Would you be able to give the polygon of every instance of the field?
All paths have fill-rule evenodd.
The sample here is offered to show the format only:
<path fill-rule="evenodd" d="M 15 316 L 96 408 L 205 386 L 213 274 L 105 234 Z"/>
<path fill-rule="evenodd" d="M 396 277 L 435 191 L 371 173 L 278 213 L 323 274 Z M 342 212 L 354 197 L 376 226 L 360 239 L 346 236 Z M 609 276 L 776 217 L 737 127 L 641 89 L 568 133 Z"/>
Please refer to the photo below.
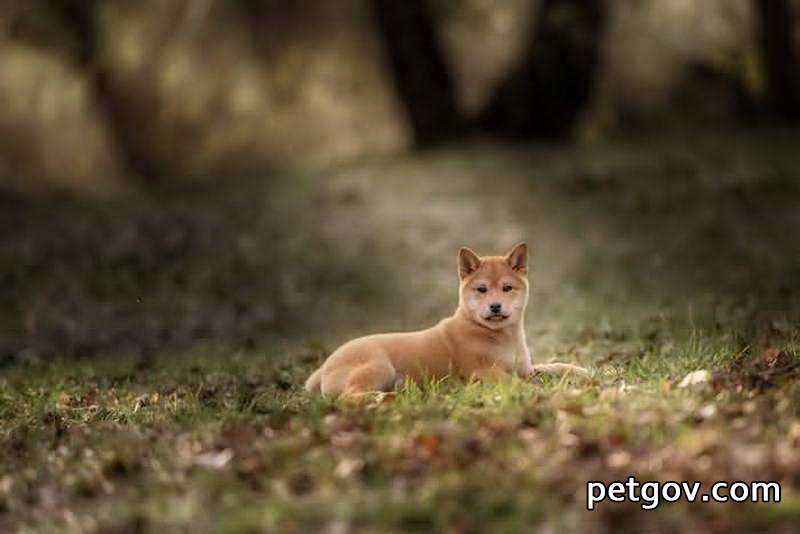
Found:
<path fill-rule="evenodd" d="M 476 143 L 390 159 L 360 161 L 325 172 L 221 180 L 189 191 L 149 190 L 99 204 L 73 199 L 0 199 L 0 531 L 111 532 L 409 531 L 488 532 L 574 529 L 588 532 L 759 531 L 792 532 L 800 521 L 800 299 L 800 174 L 795 132 L 770 132 L 633 139 L 583 146 L 513 146 Z M 522 238 L 532 246 L 532 289 L 526 326 L 535 361 L 569 361 L 592 368 L 594 379 L 582 383 L 556 379 L 483 384 L 447 380 L 418 386 L 410 383 L 361 407 L 309 396 L 301 387 L 305 378 L 340 342 L 376 330 L 421 328 L 452 312 L 457 302 L 456 251 L 465 244 L 482 253 L 501 253 Z M 666 504 L 645 512 L 639 503 L 602 503 L 586 511 L 587 480 L 650 480 L 702 481 L 773 480 L 782 483 L 781 503 Z"/>

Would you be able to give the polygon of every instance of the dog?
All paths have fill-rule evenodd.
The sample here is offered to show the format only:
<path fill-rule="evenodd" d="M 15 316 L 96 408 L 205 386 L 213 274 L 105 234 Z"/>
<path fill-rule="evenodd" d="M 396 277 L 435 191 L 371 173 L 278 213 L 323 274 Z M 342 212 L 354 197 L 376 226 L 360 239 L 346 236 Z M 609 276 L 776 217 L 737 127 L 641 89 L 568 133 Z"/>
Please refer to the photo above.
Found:
<path fill-rule="evenodd" d="M 326 396 L 357 396 L 373 392 L 389 392 L 406 378 L 419 382 L 453 376 L 469 380 L 504 379 L 516 374 L 526 378 L 542 373 L 568 374 L 590 376 L 585 368 L 563 363 L 533 365 L 525 337 L 524 316 L 529 294 L 528 269 L 528 246 L 520 242 L 505 256 L 480 256 L 465 246 L 458 252 L 459 304 L 454 314 L 428 329 L 414 332 L 377 334 L 355 339 L 344 344 L 331 354 L 319 369 L 313 372 L 304 385 L 308 391 Z"/>

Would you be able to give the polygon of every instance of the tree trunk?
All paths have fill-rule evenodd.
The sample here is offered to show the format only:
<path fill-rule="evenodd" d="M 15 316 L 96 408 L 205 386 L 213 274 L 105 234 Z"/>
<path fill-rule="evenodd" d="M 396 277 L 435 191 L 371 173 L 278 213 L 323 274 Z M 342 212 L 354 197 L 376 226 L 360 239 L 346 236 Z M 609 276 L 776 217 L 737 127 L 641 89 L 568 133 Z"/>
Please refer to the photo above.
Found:
<path fill-rule="evenodd" d="M 600 45 L 606 22 L 606 7 L 603 0 L 543 0 L 531 29 L 531 39 L 523 60 L 507 79 L 502 82 L 477 120 L 479 128 L 505 136 L 521 138 L 542 137 L 564 137 L 571 133 L 581 111 L 589 101 L 600 59 Z"/>
<path fill-rule="evenodd" d="M 439 45 L 432 20 L 424 0 L 372 0 L 376 21 L 389 61 L 397 94 L 404 107 L 413 131 L 415 144 L 419 147 L 434 145 L 460 133 L 462 125 L 452 82 L 443 53 Z"/>
<path fill-rule="evenodd" d="M 800 75 L 797 55 L 793 45 L 794 29 L 794 19 L 792 10 L 788 0 L 755 0 L 755 7 L 757 14 L 766 80 L 766 84 L 770 110 L 776 118 L 792 120 L 800 118 Z"/>
<path fill-rule="evenodd" d="M 98 62 L 97 57 L 98 53 L 97 30 L 95 23 L 97 0 L 45 0 L 51 9 L 57 14 L 76 39 L 76 59 L 90 77 L 95 100 L 122 158 L 127 171 L 143 179 L 154 179 L 158 176 L 157 167 L 148 153 L 147 144 L 141 142 L 139 129 L 129 124 L 129 108 L 123 100 L 116 95 L 112 87 L 108 74 Z"/>

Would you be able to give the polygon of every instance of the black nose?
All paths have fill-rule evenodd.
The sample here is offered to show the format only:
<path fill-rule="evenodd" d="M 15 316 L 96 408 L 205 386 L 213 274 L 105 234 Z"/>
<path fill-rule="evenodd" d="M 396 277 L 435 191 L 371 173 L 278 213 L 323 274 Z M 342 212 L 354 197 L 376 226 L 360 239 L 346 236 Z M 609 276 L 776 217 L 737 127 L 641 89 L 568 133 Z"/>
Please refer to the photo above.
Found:
<path fill-rule="evenodd" d="M 492 313 L 500 313 L 500 312 L 502 308 L 502 304 L 500 303 L 494 303 L 490 305 L 490 309 Z"/>

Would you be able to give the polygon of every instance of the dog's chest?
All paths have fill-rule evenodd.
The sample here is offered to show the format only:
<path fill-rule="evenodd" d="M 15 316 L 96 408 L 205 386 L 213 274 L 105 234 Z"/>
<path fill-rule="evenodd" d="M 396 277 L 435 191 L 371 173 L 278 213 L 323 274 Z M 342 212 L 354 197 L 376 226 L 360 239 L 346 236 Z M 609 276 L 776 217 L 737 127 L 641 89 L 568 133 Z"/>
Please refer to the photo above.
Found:
<path fill-rule="evenodd" d="M 494 339 L 487 342 L 480 352 L 482 357 L 480 358 L 482 366 L 493 367 L 499 366 L 511 372 L 516 366 L 516 359 L 517 355 L 516 344 L 511 339 Z"/>
<path fill-rule="evenodd" d="M 517 358 L 518 354 L 515 345 L 510 345 L 505 347 L 501 352 L 499 357 L 499 361 L 506 370 L 512 372 L 516 369 L 517 365 Z"/>

